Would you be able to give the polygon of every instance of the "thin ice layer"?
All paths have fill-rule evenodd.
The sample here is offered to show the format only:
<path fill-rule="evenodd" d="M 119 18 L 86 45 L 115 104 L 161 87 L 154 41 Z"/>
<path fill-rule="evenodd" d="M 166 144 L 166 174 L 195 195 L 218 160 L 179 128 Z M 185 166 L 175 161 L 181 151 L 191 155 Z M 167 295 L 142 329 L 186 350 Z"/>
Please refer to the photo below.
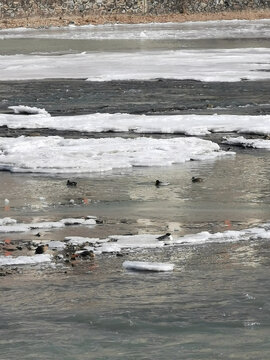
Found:
<path fill-rule="evenodd" d="M 270 48 L 237 48 L 235 49 L 213 49 L 161 51 L 117 52 L 94 52 L 77 54 L 55 55 L 18 55 L 0 56 L 0 66 L 1 80 L 18 80 L 54 78 L 84 78 L 90 81 L 133 80 L 147 80 L 159 78 L 178 79 L 191 79 L 203 81 L 219 81 L 230 82 L 239 81 L 244 78 L 250 80 L 270 79 L 270 65 L 268 60 L 270 55 Z"/>
<path fill-rule="evenodd" d="M 157 40 L 168 39 L 172 40 L 183 39 L 225 39 L 254 38 L 270 38 L 270 19 L 260 19 L 258 20 L 232 20 L 206 21 L 167 23 L 133 24 L 116 24 L 94 25 L 88 25 L 78 26 L 72 25 L 60 27 L 54 27 L 34 29 L 28 28 L 4 29 L 0 30 L 0 39 L 21 38 L 66 39 L 72 39 L 76 40 L 83 39 L 87 39 L 100 40 L 105 39 L 124 40 Z"/>

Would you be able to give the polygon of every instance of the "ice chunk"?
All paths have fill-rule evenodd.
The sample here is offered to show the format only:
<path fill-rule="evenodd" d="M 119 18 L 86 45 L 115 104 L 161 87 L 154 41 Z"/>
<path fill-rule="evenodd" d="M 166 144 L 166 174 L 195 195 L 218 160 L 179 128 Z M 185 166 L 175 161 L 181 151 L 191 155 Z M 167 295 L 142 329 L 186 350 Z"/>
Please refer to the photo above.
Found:
<path fill-rule="evenodd" d="M 29 114 L 34 115 L 38 114 L 41 115 L 50 116 L 50 115 L 44 108 L 42 109 L 35 107 L 31 107 L 23 105 L 18 105 L 20 106 L 9 106 L 8 108 L 13 110 L 15 114 Z"/>
<path fill-rule="evenodd" d="M 167 271 L 173 271 L 174 267 L 174 264 L 166 263 L 149 262 L 139 261 L 126 261 L 123 263 L 123 267 L 128 270 L 148 271 L 162 272 Z"/>
<path fill-rule="evenodd" d="M 17 265 L 32 265 L 40 263 L 52 262 L 51 261 L 52 256 L 49 254 L 38 254 L 40 255 L 28 256 L 20 256 L 16 257 L 6 256 L 0 256 L 0 266 Z"/>

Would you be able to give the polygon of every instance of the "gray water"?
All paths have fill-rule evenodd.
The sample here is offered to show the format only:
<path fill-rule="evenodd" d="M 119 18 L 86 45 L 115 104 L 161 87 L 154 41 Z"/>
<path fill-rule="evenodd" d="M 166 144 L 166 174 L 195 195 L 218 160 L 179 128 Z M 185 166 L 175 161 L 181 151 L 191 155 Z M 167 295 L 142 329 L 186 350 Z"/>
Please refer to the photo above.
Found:
<path fill-rule="evenodd" d="M 1 360 L 30 359 L 237 359 L 269 359 L 270 352 L 269 337 L 270 313 L 269 290 L 269 242 L 257 241 L 189 246 L 127 254 L 123 257 L 105 256 L 96 257 L 92 263 L 84 262 L 73 268 L 65 267 L 49 268 L 42 266 L 24 267 L 20 273 L 2 278 L 0 298 L 1 317 L 0 328 Z M 266 152 L 239 150 L 236 156 L 211 163 L 192 162 L 175 167 L 137 170 L 78 179 L 77 190 L 66 188 L 64 179 L 26 176 L 5 173 L 1 175 L 1 196 L 9 197 L 11 205 L 9 216 L 24 220 L 29 218 L 56 219 L 67 216 L 98 215 L 105 223 L 89 230 L 75 228 L 46 234 L 47 239 L 61 239 L 65 236 L 74 235 L 101 237 L 111 234 L 140 233 L 161 233 L 170 229 L 176 236 L 206 230 L 211 232 L 228 230 L 226 220 L 230 220 L 233 231 L 246 228 L 269 220 L 270 210 L 269 171 L 269 158 Z M 122 268 L 123 260 L 138 260 L 168 262 L 176 263 L 176 271 L 167 274 L 131 273 Z M 161 178 L 172 183 L 169 187 L 159 188 L 154 187 L 154 178 Z M 203 176 L 205 182 L 193 185 L 190 180 L 193 175 Z M 80 199 L 86 196 L 92 200 L 88 206 L 81 204 Z M 39 197 L 46 196 L 46 207 L 41 207 Z M 71 195 L 78 205 L 68 205 Z M 23 238 L 17 234 L 14 239 Z M 28 240 L 35 237 L 28 234 Z"/>
<path fill-rule="evenodd" d="M 0 360 L 36 359 L 49 360 L 57 359 L 74 360 L 95 359 L 99 360 L 206 359 L 268 360 L 270 356 L 269 332 L 270 318 L 269 287 L 269 242 L 257 239 L 251 241 L 176 247 L 159 250 L 148 250 L 126 254 L 122 257 L 102 255 L 89 262 L 83 261 L 73 268 L 69 266 L 27 266 L 18 268 L 16 272 L 0 278 Z M 78 183 L 76 188 L 66 188 L 66 178 L 0 173 L 0 191 L 1 217 L 8 216 L 21 221 L 57 220 L 65 217 L 98 216 L 104 222 L 90 229 L 70 227 L 44 234 L 43 240 L 63 240 L 64 236 L 77 235 L 95 237 L 104 237 L 114 234 L 162 233 L 171 231 L 175 237 L 206 230 L 212 232 L 243 229 L 270 221 L 270 165 L 268 151 L 235 148 L 236 155 L 211 162 L 191 162 L 171 167 L 140 168 L 103 174 L 95 174 L 75 179 Z M 110 50 L 113 45 L 119 51 L 128 48 L 136 51 L 141 46 L 151 49 L 185 46 L 210 47 L 219 45 L 227 48 L 237 46 L 266 46 L 266 40 L 227 40 L 195 42 L 134 42 L 54 41 L 29 39 L 27 40 L 1 40 L 1 54 L 12 54 L 17 51 L 23 52 L 60 51 Z M 23 82 L 0 82 L 1 96 L 1 111 L 7 111 L 7 103 L 20 99 L 23 105 L 30 94 L 35 93 L 27 105 L 38 106 L 38 91 L 25 88 Z M 128 272 L 121 267 L 124 260 L 138 260 L 171 262 L 177 265 L 172 273 L 161 274 Z M 265 111 L 265 100 L 258 102 L 260 83 L 254 83 L 254 89 L 249 82 L 243 92 L 249 97 L 234 100 L 234 109 L 239 113 L 248 109 L 238 107 L 254 101 L 252 113 Z M 60 105 L 47 87 L 43 88 L 44 99 L 48 99 L 48 107 L 56 112 L 72 114 L 72 105 L 67 101 Z M 34 234 L 12 234 L 11 240 L 34 240 Z M 170 182 L 169 186 L 157 188 L 153 185 L 156 179 Z M 191 176 L 201 176 L 205 182 L 195 184 L 191 182 Z M 4 198 L 10 199 L 10 211 L 4 211 Z M 266 98 L 269 84 L 265 81 L 261 97 Z M 57 87 L 64 88 L 69 80 L 59 81 Z M 6 129 L 0 129 L 3 136 L 18 136 L 14 133 L 6 134 Z M 224 83 L 219 94 L 230 92 Z M 84 96 L 82 108 L 86 111 L 87 98 Z M 65 137 L 81 135 L 66 133 Z M 160 93 L 167 94 L 166 86 Z M 68 85 L 72 90 L 74 79 Z M 104 86 L 111 89 L 112 84 L 108 83 Z M 0 235 L 0 241 L 5 239 L 5 235 Z M 145 111 L 141 103 L 137 107 Z M 82 202 L 87 197 L 88 205 Z M 168 111 L 160 108 L 160 113 Z M 76 204 L 69 203 L 72 198 Z"/>

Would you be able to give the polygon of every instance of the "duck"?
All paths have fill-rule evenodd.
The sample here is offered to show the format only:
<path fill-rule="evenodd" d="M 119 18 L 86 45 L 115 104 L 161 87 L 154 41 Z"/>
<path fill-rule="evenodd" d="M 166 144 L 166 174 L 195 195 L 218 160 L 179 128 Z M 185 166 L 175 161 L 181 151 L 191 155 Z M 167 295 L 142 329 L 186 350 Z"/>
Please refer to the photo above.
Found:
<path fill-rule="evenodd" d="M 157 187 L 162 186 L 166 186 L 170 184 L 169 182 L 163 182 L 159 180 L 156 180 L 155 183 L 156 188 Z"/>
<path fill-rule="evenodd" d="M 173 239 L 171 233 L 167 233 L 165 234 L 160 236 L 156 238 L 157 240 L 162 241 L 166 241 L 171 240 Z"/>
<path fill-rule="evenodd" d="M 41 254 L 45 253 L 48 249 L 48 245 L 40 245 L 36 248 L 35 253 L 36 254 Z"/>
<path fill-rule="evenodd" d="M 77 186 L 77 182 L 68 180 L 67 181 L 66 185 L 72 187 L 76 187 Z"/>
<path fill-rule="evenodd" d="M 192 180 L 193 183 L 203 182 L 203 179 L 199 177 L 194 177 L 193 175 Z"/>

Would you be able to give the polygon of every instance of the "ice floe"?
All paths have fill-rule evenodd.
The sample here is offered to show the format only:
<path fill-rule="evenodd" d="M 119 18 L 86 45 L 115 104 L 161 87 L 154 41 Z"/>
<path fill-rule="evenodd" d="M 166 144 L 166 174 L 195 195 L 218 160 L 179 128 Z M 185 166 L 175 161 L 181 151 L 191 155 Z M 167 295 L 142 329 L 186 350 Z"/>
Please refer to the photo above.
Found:
<path fill-rule="evenodd" d="M 270 139 L 266 140 L 262 139 L 247 139 L 242 136 L 238 137 L 227 137 L 223 142 L 230 145 L 242 146 L 243 147 L 248 148 L 263 149 L 270 150 Z"/>
<path fill-rule="evenodd" d="M 26 223 L 19 223 L 14 219 L 8 218 L 0 219 L 0 233 L 26 232 L 33 230 L 37 230 L 41 229 L 45 230 L 62 228 L 66 226 L 77 225 L 89 226 L 93 226 L 97 223 L 94 218 L 89 219 L 87 218 L 72 218 L 62 219 L 58 221 L 50 221 Z"/>
<path fill-rule="evenodd" d="M 50 116 L 50 115 L 44 108 L 42 109 L 35 107 L 31 107 L 23 105 L 20 105 L 16 106 L 9 106 L 8 108 L 14 111 L 15 114 L 29 114 L 34 115 L 38 114 L 41 115 Z"/>
<path fill-rule="evenodd" d="M 113 114 L 105 113 L 97 113 L 85 115 L 50 117 L 28 116 L 8 114 L 0 114 L 0 126 L 6 126 L 11 129 L 28 128 L 34 129 L 45 128 L 57 130 L 89 132 L 94 132 L 98 133 L 105 132 L 130 132 L 139 134 L 152 133 L 179 134 L 196 136 L 200 136 L 212 133 L 233 132 L 240 133 L 266 135 L 270 133 L 270 119 L 269 115 L 250 116 L 251 115 L 197 115 L 193 114 L 189 115 L 134 115 L 122 113 Z"/>
<path fill-rule="evenodd" d="M 136 251 L 167 248 L 177 246 L 200 245 L 212 243 L 232 242 L 256 240 L 266 240 L 270 239 L 270 222 L 256 227 L 236 231 L 230 230 L 223 232 L 212 233 L 205 231 L 193 234 L 190 234 L 179 237 L 174 237 L 168 242 L 159 240 L 159 235 L 150 234 L 128 235 L 112 235 L 104 239 L 96 238 L 70 236 L 72 237 L 66 237 L 64 243 L 67 245 L 85 247 L 90 245 L 95 254 L 110 253 L 118 253 L 122 251 L 127 252 L 132 251 L 132 252 Z"/>
<path fill-rule="evenodd" d="M 158 78 L 179 79 L 191 79 L 205 81 L 219 81 L 230 82 L 239 81 L 244 78 L 248 80 L 270 79 L 270 65 L 268 60 L 270 55 L 270 48 L 237 48 L 235 49 L 189 49 L 169 51 L 167 50 L 131 52 L 94 52 L 77 54 L 55 55 L 14 55 L 0 56 L 0 64 L 1 80 L 18 80 L 56 78 L 75 78 L 86 79 L 90 81 L 133 80 L 149 80 Z"/>
<path fill-rule="evenodd" d="M 135 24 L 116 24 L 72 26 L 58 27 L 52 27 L 40 29 L 23 28 L 9 29 L 4 29 L 0 30 L 0 39 L 20 38 L 71 39 L 77 40 L 82 39 L 87 39 L 100 40 L 104 39 L 127 40 L 139 40 L 143 39 L 156 40 L 168 39 L 172 40 L 176 39 L 211 39 L 268 38 L 270 37 L 270 23 L 269 19 L 262 19 L 258 20 L 230 20 L 199 22 L 165 23 Z"/>
<path fill-rule="evenodd" d="M 15 224 L 17 223 L 17 220 L 7 217 L 3 218 L 1 218 L 0 221 L 0 226 L 3 226 Z"/>
<path fill-rule="evenodd" d="M 149 262 L 139 261 L 126 261 L 124 262 L 123 263 L 123 267 L 128 270 L 145 271 L 163 272 L 166 271 L 173 271 L 174 267 L 174 264 L 166 263 Z"/>
<path fill-rule="evenodd" d="M 173 237 L 169 242 L 159 240 L 160 236 L 152 234 L 128 235 L 112 235 L 106 238 L 96 238 L 76 236 L 65 237 L 64 241 L 32 242 L 48 249 L 48 253 L 39 255 L 23 256 L 13 257 L 15 256 L 0 256 L 0 266 L 34 264 L 41 262 L 45 262 L 52 261 L 53 257 L 58 261 L 64 261 L 68 263 L 76 259 L 90 259 L 97 255 L 106 254 L 104 255 L 127 254 L 131 252 L 134 254 L 144 251 L 144 257 L 147 250 L 156 249 L 174 248 L 186 246 L 193 246 L 217 243 L 224 243 L 244 241 L 270 241 L 270 222 L 256 227 L 240 230 L 230 230 L 223 232 L 212 233 L 205 231 L 199 233 L 186 235 L 179 237 Z M 139 270 L 167 271 L 172 270 L 173 264 L 164 264 L 163 270 L 161 264 L 144 263 L 136 262 L 127 262 L 125 267 Z"/>
<path fill-rule="evenodd" d="M 40 255 L 26 256 L 20 256 L 16 257 L 8 256 L 0 256 L 0 266 L 22 265 L 33 265 L 43 263 L 51 262 L 52 260 L 52 255 L 48 254 L 38 254 Z"/>
<path fill-rule="evenodd" d="M 109 171 L 113 169 L 128 168 L 134 167 L 167 166 L 174 164 L 181 163 L 191 160 L 203 160 L 207 159 L 211 160 L 224 155 L 231 155 L 232 153 L 221 151 L 218 145 L 210 141 L 204 140 L 197 138 L 180 138 L 160 139 L 146 138 L 142 137 L 133 139 L 113 138 L 89 139 L 65 139 L 61 137 L 41 137 L 35 138 L 22 136 L 18 138 L 0 138 L 0 169 L 15 172 L 22 172 L 46 174 L 58 174 L 75 173 L 83 174 L 97 172 Z"/>
<path fill-rule="evenodd" d="M 64 239 L 67 245 L 79 246 L 81 245 L 90 244 L 94 244 L 102 242 L 103 241 L 98 238 L 91 238 L 76 236 L 68 236 L 70 237 L 65 237 L 65 239 Z"/>

